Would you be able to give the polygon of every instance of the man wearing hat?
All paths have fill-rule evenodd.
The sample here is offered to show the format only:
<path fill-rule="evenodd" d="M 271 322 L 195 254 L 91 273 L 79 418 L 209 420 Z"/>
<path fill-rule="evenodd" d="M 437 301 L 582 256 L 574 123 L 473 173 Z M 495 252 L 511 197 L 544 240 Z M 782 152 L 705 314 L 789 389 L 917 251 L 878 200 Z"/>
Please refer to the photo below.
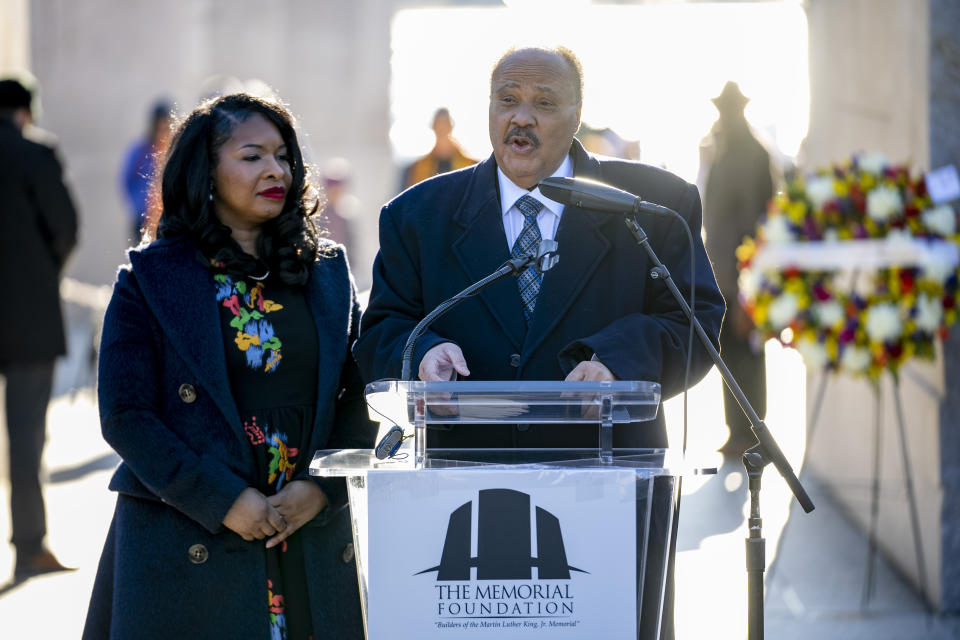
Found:
<path fill-rule="evenodd" d="M 773 194 L 773 185 L 769 155 L 751 131 L 743 112 L 748 101 L 735 82 L 727 82 L 720 95 L 712 99 L 720 115 L 712 130 L 713 160 L 709 163 L 703 202 L 703 217 L 706 234 L 705 245 L 728 310 L 723 322 L 720 335 L 721 355 L 761 419 L 765 416 L 765 362 L 762 344 L 751 345 L 752 324 L 744 309 L 738 302 L 738 276 L 736 250 L 746 236 L 754 235 L 756 226 Z M 726 454 L 737 457 L 756 441 L 750 430 L 749 422 L 732 393 L 724 386 L 725 419 L 731 434 L 721 449 Z"/>
<path fill-rule="evenodd" d="M 20 580 L 34 575 L 66 569 L 43 544 L 46 532 L 45 511 L 39 476 L 45 434 L 46 412 L 52 386 L 55 358 L 67 352 L 59 299 L 59 278 L 64 265 L 76 242 L 77 216 L 54 149 L 48 142 L 35 141 L 32 129 L 32 92 L 17 80 L 4 79 L 0 81 L 0 226 L 0 272 L 4 277 L 5 310 L 0 316 L 0 371 L 6 382 L 6 419 L 9 441 L 12 529 L 11 541 L 16 550 L 15 579 Z"/>

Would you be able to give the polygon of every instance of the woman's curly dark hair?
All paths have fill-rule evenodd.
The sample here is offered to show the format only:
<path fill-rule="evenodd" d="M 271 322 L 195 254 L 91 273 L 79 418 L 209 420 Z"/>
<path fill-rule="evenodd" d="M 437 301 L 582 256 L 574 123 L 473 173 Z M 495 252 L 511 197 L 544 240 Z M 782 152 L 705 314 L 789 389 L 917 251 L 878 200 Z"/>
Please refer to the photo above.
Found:
<path fill-rule="evenodd" d="M 258 242 L 258 253 L 268 268 L 287 284 L 300 285 L 305 283 L 319 252 L 319 231 L 313 217 L 318 207 L 317 191 L 310 183 L 291 115 L 283 106 L 245 93 L 236 93 L 209 100 L 198 107 L 182 122 L 175 133 L 166 156 L 161 179 L 162 212 L 157 229 L 157 238 L 186 237 L 194 243 L 215 269 L 239 278 L 263 270 L 262 262 L 242 250 L 232 237 L 230 229 L 215 216 L 211 199 L 213 171 L 217 165 L 219 150 L 232 134 L 236 126 L 254 114 L 260 114 L 277 128 L 288 151 L 292 180 L 282 213 L 263 224 Z"/>

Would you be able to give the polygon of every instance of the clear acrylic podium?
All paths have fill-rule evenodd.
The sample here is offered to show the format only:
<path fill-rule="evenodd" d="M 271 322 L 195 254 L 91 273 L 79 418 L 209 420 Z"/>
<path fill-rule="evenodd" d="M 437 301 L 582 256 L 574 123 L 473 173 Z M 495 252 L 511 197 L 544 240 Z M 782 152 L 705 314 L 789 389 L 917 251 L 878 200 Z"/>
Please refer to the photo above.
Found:
<path fill-rule="evenodd" d="M 602 382 L 472 381 L 435 383 L 392 381 L 371 382 L 366 391 L 371 419 L 381 421 L 380 437 L 395 424 L 404 430 L 405 439 L 393 458 L 378 459 L 372 450 L 318 451 L 309 468 L 313 476 L 346 477 L 365 626 L 368 640 L 386 637 L 448 637 L 452 626 L 459 635 L 511 637 L 533 629 L 545 638 L 658 638 L 679 476 L 706 471 L 686 468 L 682 456 L 666 449 L 613 449 L 613 429 L 641 429 L 656 416 L 661 394 L 657 383 L 629 381 Z M 462 491 L 449 499 L 462 503 L 452 514 L 449 509 L 437 516 L 448 530 L 440 564 L 425 559 L 398 573 L 449 595 L 553 593 L 558 601 L 442 600 L 423 604 L 423 613 L 385 633 L 378 607 L 393 607 L 398 600 L 406 603 L 390 616 L 392 626 L 417 606 L 414 590 L 396 586 L 377 563 L 391 565 L 418 553 L 421 542 L 440 559 L 439 543 L 427 542 L 421 533 L 405 539 L 401 530 L 419 517 L 416 510 L 445 491 Z M 505 424 L 579 425 L 597 431 L 597 449 L 430 449 L 426 442 L 430 425 Z M 603 628 L 605 614 L 591 618 L 590 602 L 597 598 L 628 598 L 616 628 Z M 498 517 L 497 526 L 491 526 L 490 505 L 515 504 L 536 503 L 534 510 L 521 518 Z M 544 510 L 536 492 L 538 482 L 546 483 L 551 492 L 568 485 L 576 498 L 563 499 Z M 626 559 L 595 557 L 617 536 L 628 536 Z M 576 548 L 577 529 L 591 526 L 580 514 L 599 513 L 596 531 L 587 530 L 587 545 Z M 396 553 L 390 557 L 380 551 L 386 528 L 396 539 Z M 506 557 L 510 581 L 498 580 L 498 569 L 485 569 Z M 618 525 L 599 526 L 607 508 Z M 604 593 L 608 585 L 625 581 L 627 588 Z M 579 503 L 583 493 L 607 502 Z M 374 487 L 389 487 L 388 499 L 383 499 Z M 381 511 L 400 515 L 382 522 Z M 577 515 L 562 515 L 566 507 L 575 507 Z M 578 590 L 568 585 L 578 580 L 585 586 Z M 459 577 L 448 567 L 461 566 Z M 436 579 L 421 574 L 437 570 Z M 523 491 L 504 485 L 514 481 Z M 460 565 L 451 564 L 460 552 Z M 602 567 L 613 566 L 605 577 Z M 458 543 L 453 531 L 463 533 Z M 422 620 L 423 629 L 412 628 Z M 586 604 L 577 603 L 572 592 Z"/>

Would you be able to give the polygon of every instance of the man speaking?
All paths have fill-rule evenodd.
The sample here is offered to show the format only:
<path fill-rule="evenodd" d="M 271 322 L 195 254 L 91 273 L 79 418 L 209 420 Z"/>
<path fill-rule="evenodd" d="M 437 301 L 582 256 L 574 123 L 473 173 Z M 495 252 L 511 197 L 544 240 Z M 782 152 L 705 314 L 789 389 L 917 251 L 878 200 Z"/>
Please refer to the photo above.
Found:
<path fill-rule="evenodd" d="M 354 352 L 366 380 L 400 377 L 403 347 L 416 324 L 440 303 L 493 272 L 509 258 L 525 255 L 543 239 L 556 240 L 561 261 L 540 278 L 529 272 L 498 282 L 443 316 L 418 340 L 412 363 L 422 381 L 449 380 L 453 374 L 478 380 L 647 380 L 661 383 L 663 398 L 683 391 L 689 324 L 664 283 L 649 280 L 650 262 L 620 217 L 561 205 L 542 195 L 536 185 L 546 177 L 578 177 L 604 182 L 679 212 L 693 232 L 696 270 L 696 314 L 715 346 L 725 306 L 700 239 L 701 209 L 697 189 L 670 173 L 637 163 L 599 158 L 587 153 L 573 135 L 579 126 L 582 101 L 582 74 L 579 60 L 567 49 L 527 48 L 506 52 L 491 74 L 489 122 L 493 156 L 472 167 L 435 177 L 406 190 L 383 208 L 380 220 L 380 251 L 375 261 L 371 296 Z M 520 425 L 511 426 L 469 425 L 427 432 L 429 447 L 597 448 L 597 430 L 580 425 Z M 689 295 L 692 278 L 688 238 L 679 220 L 649 217 L 640 220 L 653 249 L 672 274 L 681 293 Z M 662 410 L 654 421 L 614 427 L 614 447 L 667 447 Z M 648 555 L 669 553 L 660 638 L 672 638 L 673 551 L 662 537 L 650 541 Z M 713 363 L 695 340 L 689 383 L 699 380 Z M 651 617 L 643 618 L 640 635 L 652 638 Z M 655 513 L 669 513 L 666 504 Z"/>
<path fill-rule="evenodd" d="M 418 341 L 412 365 L 422 381 L 450 380 L 453 375 L 473 380 L 647 380 L 661 383 L 664 399 L 683 390 L 689 323 L 666 287 L 648 276 L 651 265 L 620 217 L 558 204 L 539 193 L 538 181 L 551 176 L 587 178 L 607 183 L 679 212 L 693 230 L 696 267 L 696 315 L 715 344 L 725 308 L 700 238 L 701 210 L 697 188 L 667 172 L 637 163 L 601 158 L 587 153 L 573 135 L 581 123 L 582 73 L 578 58 L 568 49 L 523 48 L 506 52 L 491 74 L 489 124 L 493 156 L 475 166 L 432 178 L 407 190 L 383 207 L 380 219 L 380 251 L 374 264 L 372 292 L 354 351 L 365 379 L 400 378 L 403 346 L 415 325 L 437 305 L 545 239 L 557 240 L 560 262 L 538 278 L 532 271 L 498 282 L 443 316 Z M 454 430 L 429 432 L 429 447 L 597 447 L 597 430 L 577 425 L 518 425 L 510 427 L 458 425 Z M 640 220 L 651 244 L 684 295 L 690 295 L 690 244 L 680 221 L 650 217 Z M 614 447 L 665 447 L 667 443 L 662 411 L 654 421 L 614 428 Z M 690 376 L 691 385 L 704 375 L 712 363 L 695 339 Z"/>

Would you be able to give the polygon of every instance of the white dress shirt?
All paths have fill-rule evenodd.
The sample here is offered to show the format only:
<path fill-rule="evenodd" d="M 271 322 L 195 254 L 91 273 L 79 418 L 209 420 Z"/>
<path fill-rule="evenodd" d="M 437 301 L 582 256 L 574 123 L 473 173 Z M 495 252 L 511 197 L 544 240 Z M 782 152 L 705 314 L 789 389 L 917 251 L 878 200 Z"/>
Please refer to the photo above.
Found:
<path fill-rule="evenodd" d="M 523 227 L 525 217 L 514 204 L 524 195 L 529 195 L 545 205 L 538 215 L 538 225 L 540 229 L 542 239 L 553 240 L 555 236 L 564 207 L 564 205 L 548 199 L 536 188 L 531 191 L 518 186 L 505 175 L 499 167 L 497 169 L 504 229 L 509 249 L 512 248 Z M 573 177 L 573 170 L 572 163 L 568 154 L 560 166 L 550 177 Z"/>

